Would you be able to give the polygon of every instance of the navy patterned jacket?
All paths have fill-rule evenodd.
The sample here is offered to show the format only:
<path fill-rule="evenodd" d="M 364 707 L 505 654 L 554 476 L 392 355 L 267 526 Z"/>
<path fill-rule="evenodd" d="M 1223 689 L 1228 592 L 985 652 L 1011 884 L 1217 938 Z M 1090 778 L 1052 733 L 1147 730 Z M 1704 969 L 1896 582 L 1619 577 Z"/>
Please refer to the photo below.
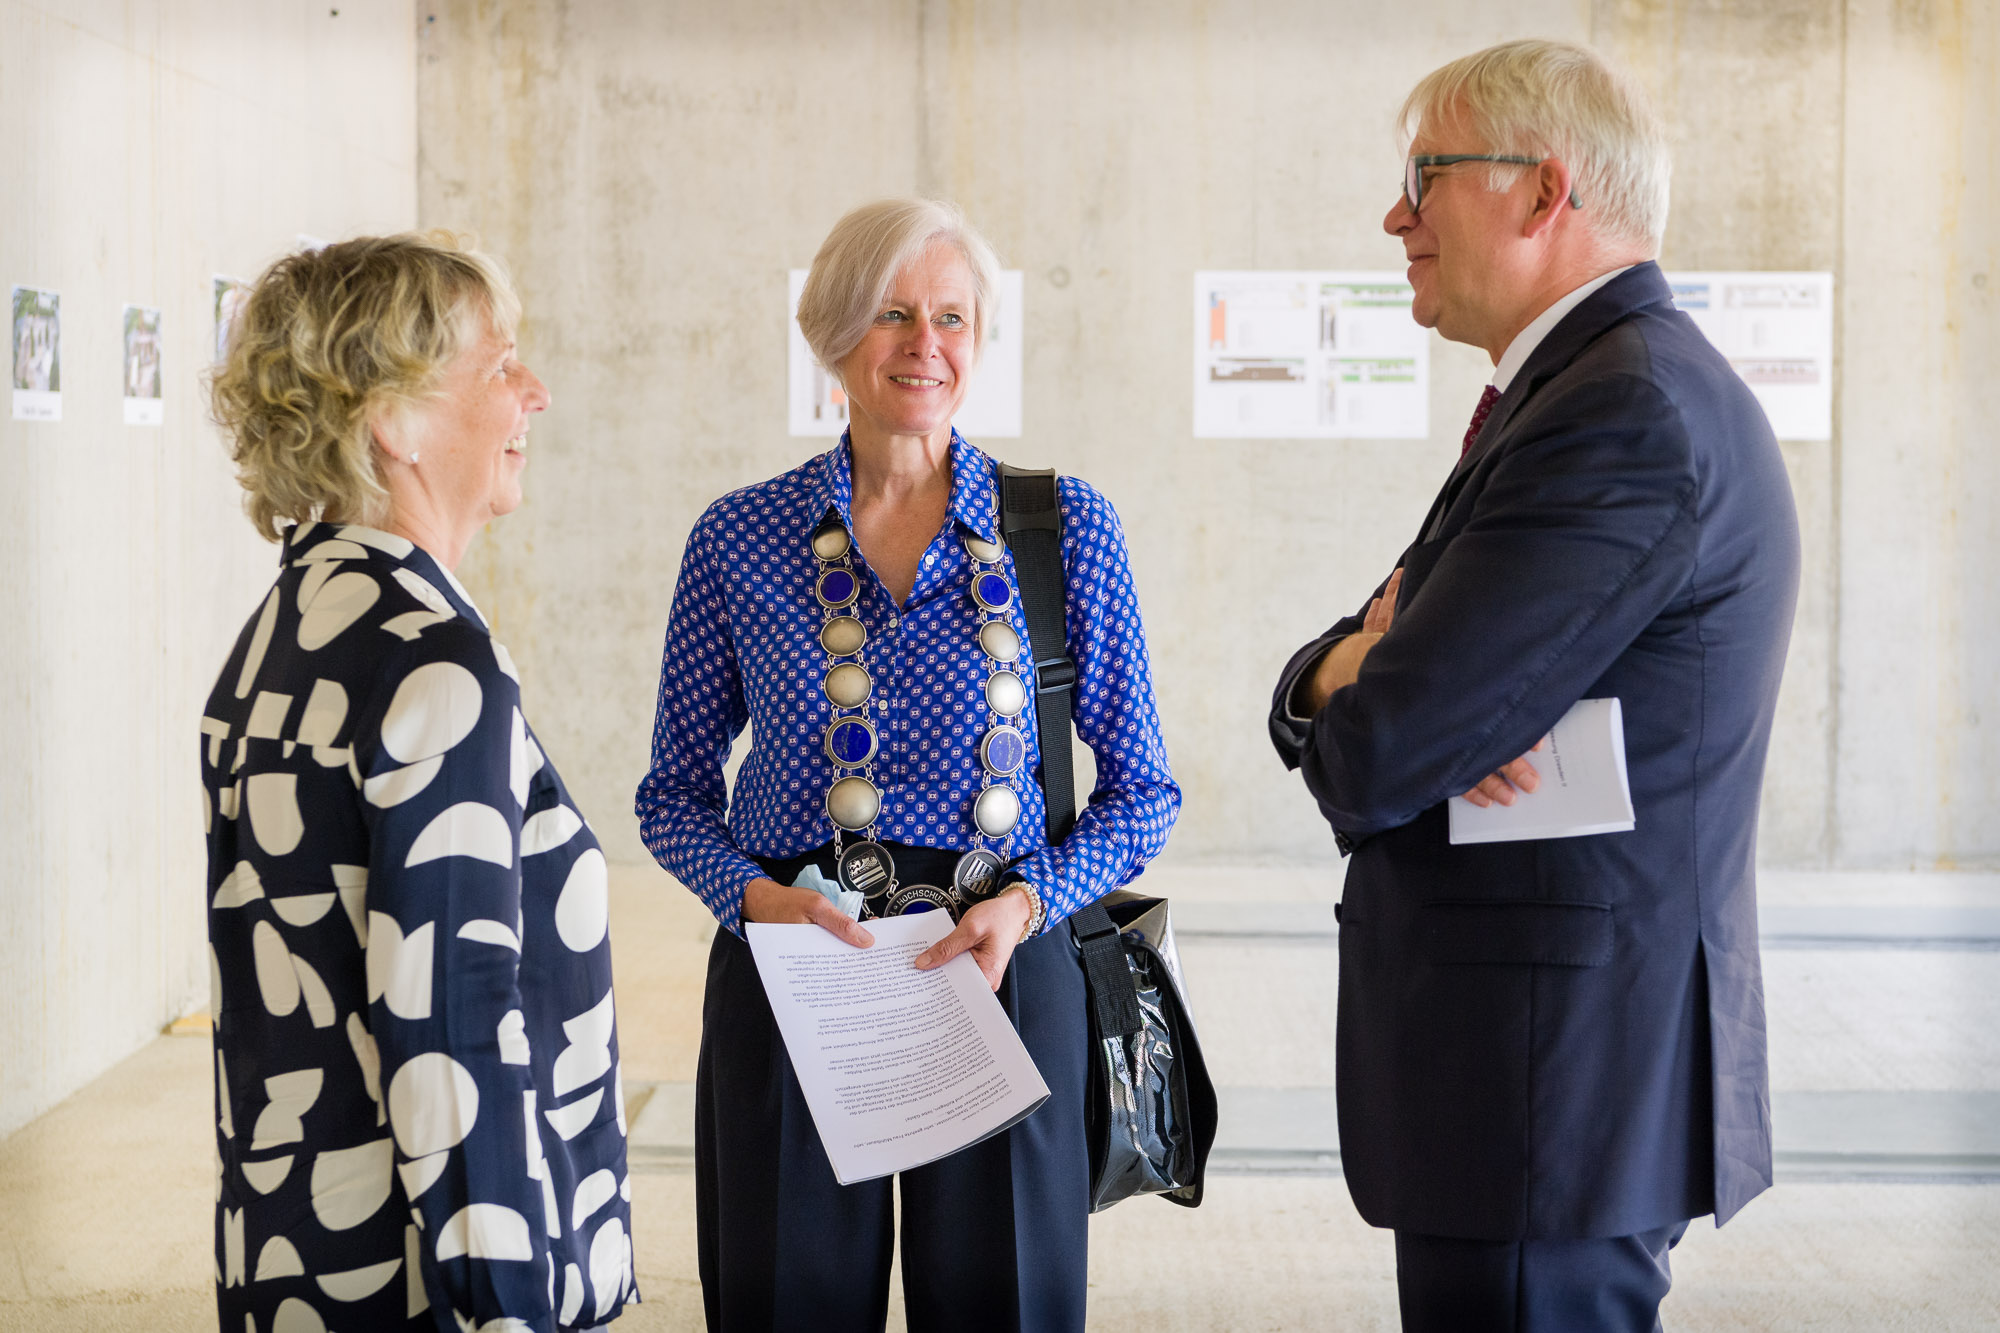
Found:
<path fill-rule="evenodd" d="M 317 1333 L 325 1329 L 553 1330 L 600 1324 L 634 1297 L 624 1119 L 613 1014 L 605 858 L 522 716 L 514 665 L 451 575 L 407 539 L 366 528 L 305 523 L 287 533 L 278 583 L 244 629 L 209 699 L 201 726 L 217 1089 L 217 1279 L 222 1328 Z"/>

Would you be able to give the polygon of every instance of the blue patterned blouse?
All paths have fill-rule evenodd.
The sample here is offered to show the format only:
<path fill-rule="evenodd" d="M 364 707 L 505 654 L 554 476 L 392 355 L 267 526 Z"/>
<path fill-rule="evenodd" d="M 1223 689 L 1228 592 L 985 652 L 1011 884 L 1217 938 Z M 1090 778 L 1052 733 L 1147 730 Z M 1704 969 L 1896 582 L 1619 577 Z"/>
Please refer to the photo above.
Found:
<path fill-rule="evenodd" d="M 763 873 L 749 857 L 785 858 L 828 843 L 835 832 L 822 803 L 836 772 L 822 745 L 833 709 L 820 688 L 826 669 L 809 536 L 829 509 L 852 529 L 851 447 L 845 437 L 837 448 L 769 481 L 735 491 L 712 504 L 695 525 L 685 552 L 668 626 L 650 769 L 637 790 L 643 840 L 661 863 L 703 900 L 725 928 L 739 932 L 744 888 Z M 1060 847 L 1046 845 L 1043 797 L 1036 780 L 1017 781 L 1023 811 L 1005 854 L 1044 893 L 1050 924 L 1131 880 L 1163 846 L 1181 804 L 1161 737 L 1141 619 L 1120 522 L 1108 501 L 1079 479 L 1060 479 L 1069 650 L 1077 666 L 1074 727 L 1097 758 L 1097 789 Z M 949 451 L 953 480 L 947 521 L 923 555 L 908 603 L 900 608 L 857 550 L 861 590 L 855 610 L 869 632 L 861 659 L 876 682 L 871 715 L 881 736 L 874 778 L 883 795 L 877 835 L 887 841 L 955 850 L 974 846 L 971 805 L 981 786 L 977 746 L 986 724 L 986 662 L 975 641 L 979 616 L 969 594 L 970 562 L 959 541 L 963 533 L 998 542 L 998 491 L 992 461 L 954 433 Z M 754 735 L 725 814 L 724 763 L 747 721 Z M 1028 741 L 1027 775 L 1040 773 L 1033 689 L 1019 724 Z M 1016 595 L 1009 615 L 1025 644 L 1028 630 Z M 1052 654 L 1030 643 L 1023 661 Z M 1014 581 L 1011 552 L 1001 566 Z"/>
<path fill-rule="evenodd" d="M 596 1326 L 636 1298 L 603 853 L 523 716 L 515 667 L 450 574 L 404 537 L 357 526 L 301 523 L 286 534 L 280 578 L 238 639 L 201 718 L 217 1088 L 216 1281 L 224 1330 L 504 1330 L 532 1333 Z"/>

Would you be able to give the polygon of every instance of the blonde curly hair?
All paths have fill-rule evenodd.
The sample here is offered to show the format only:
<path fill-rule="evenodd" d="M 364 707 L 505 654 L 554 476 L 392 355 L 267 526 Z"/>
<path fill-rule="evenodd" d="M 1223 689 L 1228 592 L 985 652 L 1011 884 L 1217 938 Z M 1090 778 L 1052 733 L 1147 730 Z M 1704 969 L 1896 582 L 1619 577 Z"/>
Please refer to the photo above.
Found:
<path fill-rule="evenodd" d="M 435 393 L 444 370 L 463 348 L 483 335 L 482 316 L 510 338 L 521 313 L 518 298 L 501 264 L 450 232 L 356 238 L 282 258 L 261 276 L 237 317 L 226 355 L 209 385 L 213 414 L 230 438 L 230 453 L 252 522 L 266 539 L 277 540 L 284 523 L 324 519 L 383 526 L 390 511 L 372 426 L 382 415 L 421 404 Z"/>

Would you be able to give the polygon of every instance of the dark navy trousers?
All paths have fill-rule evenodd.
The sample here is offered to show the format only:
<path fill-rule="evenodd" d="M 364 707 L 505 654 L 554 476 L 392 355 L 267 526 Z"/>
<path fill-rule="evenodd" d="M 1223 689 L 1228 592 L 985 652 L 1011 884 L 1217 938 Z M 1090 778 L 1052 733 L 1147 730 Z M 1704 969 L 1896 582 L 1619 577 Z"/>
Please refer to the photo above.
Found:
<path fill-rule="evenodd" d="M 880 1331 L 885 1325 L 896 1228 L 890 1179 L 842 1187 L 834 1176 L 785 1051 L 747 943 L 719 929 L 709 959 L 697 1087 L 696 1160 L 699 1264 L 709 1330 Z M 1065 925 L 1016 949 L 998 995 L 1050 1090 L 1050 1099 L 1013 1129 L 937 1162 L 901 1174 L 903 1286 L 910 1330 L 1032 1330 L 1037 1333 L 1084 1329 L 1087 1280 L 1088 1160 L 1084 1113 L 1088 1042 L 1083 972 Z M 897 848 L 900 880 L 940 883 L 920 855 Z M 804 859 L 766 867 L 794 874 Z"/>
<path fill-rule="evenodd" d="M 1668 1252 L 1686 1231 L 1686 1222 L 1629 1236 L 1605 1238 L 1492 1241 L 1437 1237 L 1402 1231 L 1395 1232 L 1402 1328 L 1412 1333 L 1659 1333 L 1658 1307 L 1671 1285 Z"/>

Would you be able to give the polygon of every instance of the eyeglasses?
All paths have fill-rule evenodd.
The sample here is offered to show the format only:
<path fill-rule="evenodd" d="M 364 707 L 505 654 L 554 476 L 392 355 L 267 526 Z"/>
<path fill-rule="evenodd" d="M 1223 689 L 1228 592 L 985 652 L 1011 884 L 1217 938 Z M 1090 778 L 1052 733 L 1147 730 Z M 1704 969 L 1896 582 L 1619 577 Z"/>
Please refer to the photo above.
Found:
<path fill-rule="evenodd" d="M 1403 190 L 1405 200 L 1413 213 L 1420 210 L 1426 187 L 1424 168 L 1476 161 L 1523 165 L 1538 165 L 1546 159 L 1514 155 L 1492 154 L 1421 154 L 1408 157 L 1406 161 Z M 1570 196 L 1571 207 L 1581 208 L 1581 201 L 1573 189 Z"/>

